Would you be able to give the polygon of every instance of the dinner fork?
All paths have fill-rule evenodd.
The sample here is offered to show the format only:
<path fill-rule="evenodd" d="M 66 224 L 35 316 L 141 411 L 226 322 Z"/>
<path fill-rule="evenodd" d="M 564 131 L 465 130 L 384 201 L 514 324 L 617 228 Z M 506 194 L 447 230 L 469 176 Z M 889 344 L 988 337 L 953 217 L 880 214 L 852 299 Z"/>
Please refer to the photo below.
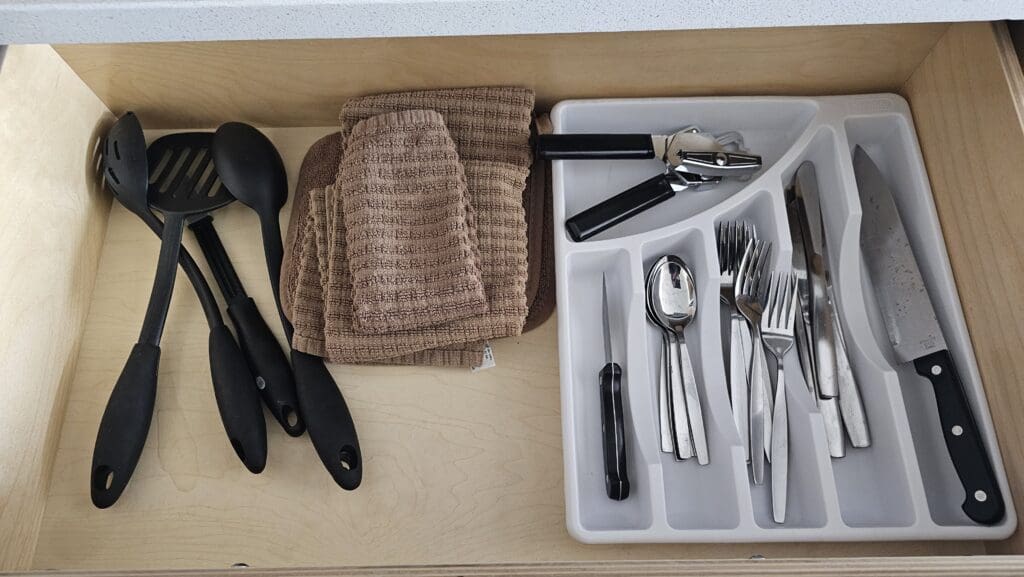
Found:
<path fill-rule="evenodd" d="M 729 358 L 730 365 L 728 379 L 730 398 L 735 425 L 748 462 L 750 458 L 750 447 L 748 422 L 749 383 L 747 374 L 751 347 L 751 336 L 746 322 L 739 312 L 735 298 L 735 279 L 748 241 L 756 235 L 752 225 L 742 221 L 725 221 L 719 223 L 716 232 L 720 270 L 720 300 L 728 309 L 730 320 L 730 329 L 728 334 Z"/>
<path fill-rule="evenodd" d="M 772 273 L 764 313 L 761 319 L 761 331 L 766 350 L 775 357 L 777 370 L 775 398 L 772 422 L 771 458 L 772 500 L 773 517 L 776 523 L 785 522 L 788 478 L 788 414 L 785 377 L 783 362 L 784 357 L 793 346 L 795 313 L 797 308 L 796 282 L 794 276 L 788 273 Z"/>
<path fill-rule="evenodd" d="M 756 485 L 763 484 L 766 451 L 769 446 L 771 431 L 770 414 L 767 398 L 770 393 L 770 386 L 760 326 L 768 282 L 765 276 L 771 250 L 771 244 L 761 240 L 749 239 L 739 268 L 737 272 L 734 293 L 737 307 L 750 326 L 752 336 L 751 353 L 751 363 L 749 372 L 750 394 L 749 422 L 750 432 L 750 452 L 753 480 Z"/>

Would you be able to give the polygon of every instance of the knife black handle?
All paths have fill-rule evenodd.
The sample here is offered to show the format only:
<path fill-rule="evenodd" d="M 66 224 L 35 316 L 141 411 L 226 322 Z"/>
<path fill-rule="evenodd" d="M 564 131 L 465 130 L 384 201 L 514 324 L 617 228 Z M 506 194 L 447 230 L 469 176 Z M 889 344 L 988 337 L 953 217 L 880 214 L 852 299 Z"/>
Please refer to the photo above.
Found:
<path fill-rule="evenodd" d="M 980 524 L 992 525 L 1001 521 L 1005 514 L 1004 500 L 979 431 L 967 400 L 959 374 L 950 354 L 946 349 L 913 360 L 918 374 L 927 378 L 933 385 L 941 424 L 947 449 L 966 494 L 962 508 L 969 518 Z"/>
<path fill-rule="evenodd" d="M 647 134 L 549 134 L 537 136 L 536 153 L 539 158 L 547 160 L 632 159 L 655 159 L 655 151 L 651 135 Z"/>
<path fill-rule="evenodd" d="M 565 225 L 572 241 L 581 242 L 654 206 L 671 198 L 675 194 L 666 174 L 661 174 L 639 184 L 567 219 Z"/>
<path fill-rule="evenodd" d="M 630 489 L 628 476 L 625 443 L 625 432 L 621 391 L 621 367 L 615 363 L 607 363 L 599 373 L 602 414 L 602 429 L 606 492 L 610 499 L 620 501 L 628 498 Z"/>

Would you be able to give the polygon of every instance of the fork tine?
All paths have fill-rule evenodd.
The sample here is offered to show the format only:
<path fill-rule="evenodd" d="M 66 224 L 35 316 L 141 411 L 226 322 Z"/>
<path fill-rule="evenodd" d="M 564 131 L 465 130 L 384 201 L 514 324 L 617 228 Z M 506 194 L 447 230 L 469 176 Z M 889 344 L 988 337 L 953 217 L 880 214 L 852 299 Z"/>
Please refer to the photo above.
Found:
<path fill-rule="evenodd" d="M 758 266 L 757 276 L 759 281 L 758 284 L 758 300 L 763 303 L 765 302 L 765 294 L 767 290 L 767 285 L 764 281 L 765 274 L 769 269 L 769 264 L 772 246 L 771 243 L 763 242 L 764 248 Z"/>
<path fill-rule="evenodd" d="M 790 274 L 790 289 L 788 317 L 787 316 L 786 324 L 787 330 L 793 330 L 794 326 L 796 310 L 797 310 L 797 281 L 795 275 Z"/>
<path fill-rule="evenodd" d="M 746 290 L 747 282 L 746 275 L 753 253 L 753 247 L 748 243 L 740 262 L 735 278 L 735 293 L 738 295 L 746 294 Z"/>
<path fill-rule="evenodd" d="M 775 326 L 775 320 L 778 312 L 777 302 L 778 284 L 779 274 L 770 271 L 767 282 L 767 294 L 764 303 L 764 314 L 763 319 L 767 322 L 763 323 L 766 326 Z"/>
<path fill-rule="evenodd" d="M 719 222 L 716 227 L 716 238 L 717 250 L 720 272 L 723 275 L 727 269 L 723 248 L 723 222 Z"/>

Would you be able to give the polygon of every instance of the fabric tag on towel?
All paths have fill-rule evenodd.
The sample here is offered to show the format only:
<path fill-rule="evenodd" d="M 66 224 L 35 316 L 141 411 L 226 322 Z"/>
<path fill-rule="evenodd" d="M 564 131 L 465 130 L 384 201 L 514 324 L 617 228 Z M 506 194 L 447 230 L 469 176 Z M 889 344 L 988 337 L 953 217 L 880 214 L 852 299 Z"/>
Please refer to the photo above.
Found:
<path fill-rule="evenodd" d="M 480 365 L 472 368 L 471 371 L 475 373 L 481 371 L 492 368 L 496 366 L 493 350 L 490 343 L 486 342 L 484 345 L 483 358 Z"/>

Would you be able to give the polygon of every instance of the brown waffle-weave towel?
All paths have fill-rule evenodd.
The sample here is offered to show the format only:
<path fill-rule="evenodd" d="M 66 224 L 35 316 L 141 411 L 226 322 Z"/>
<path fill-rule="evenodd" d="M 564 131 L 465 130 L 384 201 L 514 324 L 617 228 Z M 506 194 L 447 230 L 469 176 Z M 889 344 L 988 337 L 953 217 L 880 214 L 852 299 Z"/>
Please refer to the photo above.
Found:
<path fill-rule="evenodd" d="M 324 357 L 333 362 L 422 362 L 428 364 L 477 364 L 483 356 L 479 341 L 520 334 L 527 312 L 525 291 L 527 248 L 522 196 L 530 161 L 529 128 L 533 99 L 532 91 L 513 88 L 482 88 L 442 90 L 374 96 L 348 101 L 342 112 L 342 137 L 347 141 L 356 123 L 371 117 L 404 110 L 436 110 L 444 120 L 464 167 L 469 201 L 474 208 L 480 258 L 480 272 L 488 307 L 485 313 L 439 325 L 378 335 L 360 333 L 354 329 L 352 284 L 343 206 L 339 191 L 341 184 L 311 190 L 306 201 L 307 215 L 293 214 L 292 227 L 304 226 L 303 232 L 289 233 L 289 256 L 298 257 L 286 272 L 285 290 L 293 298 L 290 307 L 296 329 L 293 345 L 299 350 Z"/>
<path fill-rule="evenodd" d="M 345 231 L 353 301 L 353 329 L 360 333 L 383 334 L 438 325 L 484 313 L 488 307 L 478 264 L 479 257 L 472 205 L 468 202 L 465 173 L 441 115 L 431 110 L 411 110 L 375 116 L 357 123 L 349 136 L 337 180 Z"/>

